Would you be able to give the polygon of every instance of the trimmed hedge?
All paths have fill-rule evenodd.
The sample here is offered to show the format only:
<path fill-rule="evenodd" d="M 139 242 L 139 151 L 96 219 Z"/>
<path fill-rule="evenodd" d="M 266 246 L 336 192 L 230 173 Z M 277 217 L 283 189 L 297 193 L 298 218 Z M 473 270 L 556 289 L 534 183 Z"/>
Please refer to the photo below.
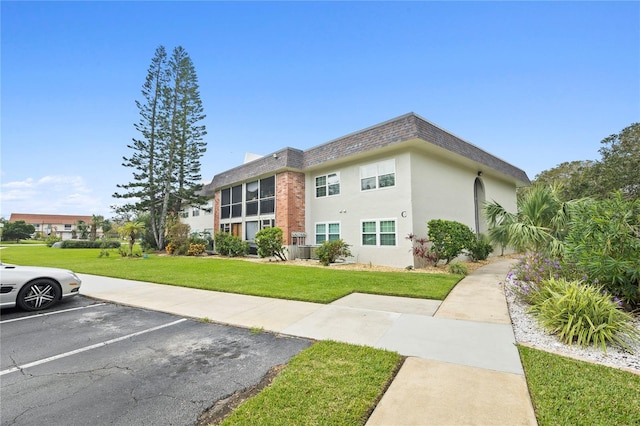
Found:
<path fill-rule="evenodd" d="M 111 240 L 106 242 L 98 240 L 94 241 L 86 240 L 66 240 L 62 242 L 61 248 L 104 248 L 108 249 L 111 248 L 115 249 L 120 248 L 121 244 L 119 241 Z"/>

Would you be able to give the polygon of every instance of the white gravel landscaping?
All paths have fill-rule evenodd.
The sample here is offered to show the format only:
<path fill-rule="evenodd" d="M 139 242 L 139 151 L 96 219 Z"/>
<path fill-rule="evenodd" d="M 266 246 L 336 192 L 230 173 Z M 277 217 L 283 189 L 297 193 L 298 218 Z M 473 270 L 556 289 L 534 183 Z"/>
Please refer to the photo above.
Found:
<path fill-rule="evenodd" d="M 607 347 L 606 353 L 600 348 L 571 346 L 561 343 L 558 338 L 545 332 L 538 324 L 535 318 L 531 314 L 527 313 L 528 305 L 520 301 L 509 287 L 510 283 L 507 277 L 504 288 L 515 336 L 517 342 L 524 345 L 585 361 L 623 369 L 640 374 L 640 342 L 629 343 L 634 353 L 630 353 L 616 347 Z M 634 322 L 636 327 L 640 331 L 640 318 Z"/>

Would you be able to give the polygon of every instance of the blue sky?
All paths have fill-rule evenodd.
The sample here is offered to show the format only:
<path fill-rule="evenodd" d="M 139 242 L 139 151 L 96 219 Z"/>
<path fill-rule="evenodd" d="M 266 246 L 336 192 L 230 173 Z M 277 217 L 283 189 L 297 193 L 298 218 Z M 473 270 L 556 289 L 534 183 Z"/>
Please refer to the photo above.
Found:
<path fill-rule="evenodd" d="M 130 182 L 132 171 L 121 166 L 122 157 L 132 154 L 127 145 L 136 134 L 133 125 L 139 118 L 135 104 L 156 46 L 164 45 L 169 51 L 180 44 L 188 51 L 196 67 L 206 119 L 208 151 L 201 160 L 203 178 L 208 181 L 217 173 L 241 164 L 246 152 L 266 154 L 287 146 L 303 150 L 412 111 L 422 117 L 526 171 L 530 178 L 565 161 L 597 159 L 601 140 L 640 120 L 640 2 L 21 2 L 1 1 L 1 216 L 8 218 L 11 213 L 102 214 L 110 218 L 116 184 Z"/>

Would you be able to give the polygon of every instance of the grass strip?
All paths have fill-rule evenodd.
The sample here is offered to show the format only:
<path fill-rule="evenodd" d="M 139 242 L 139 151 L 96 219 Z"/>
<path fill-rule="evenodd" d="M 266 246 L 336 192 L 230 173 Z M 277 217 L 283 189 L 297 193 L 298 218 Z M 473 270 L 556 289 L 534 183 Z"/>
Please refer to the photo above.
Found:
<path fill-rule="evenodd" d="M 640 425 L 640 375 L 552 354 L 524 346 L 518 346 L 539 425 Z"/>
<path fill-rule="evenodd" d="M 75 272 L 218 291 L 320 303 L 329 303 L 354 292 L 443 300 L 462 276 L 447 274 L 430 274 L 403 272 L 385 272 L 351 271 L 288 265 L 284 263 L 260 263 L 214 257 L 178 257 L 150 255 L 146 258 L 123 258 L 113 249 L 111 256 L 99 258 L 100 249 L 56 249 L 39 246 L 25 247 L 6 247 L 0 250 L 0 259 L 5 263 L 56 267 L 70 269 Z"/>
<path fill-rule="evenodd" d="M 393 378 L 402 361 L 402 357 L 396 353 L 362 346 L 358 346 L 330 341 L 316 343 L 295 356 L 286 367 L 274 380 L 270 386 L 257 395 L 247 400 L 221 423 L 224 425 L 363 425 Z"/>

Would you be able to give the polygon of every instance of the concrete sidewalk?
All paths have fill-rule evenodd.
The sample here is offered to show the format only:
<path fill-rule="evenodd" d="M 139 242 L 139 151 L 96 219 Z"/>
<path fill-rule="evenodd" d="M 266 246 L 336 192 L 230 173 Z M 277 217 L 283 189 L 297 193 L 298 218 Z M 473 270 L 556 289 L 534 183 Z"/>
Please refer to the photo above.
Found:
<path fill-rule="evenodd" d="M 81 294 L 118 303 L 245 327 L 255 327 L 278 333 L 321 340 L 327 339 L 391 350 L 409 357 L 368 421 L 367 425 L 499 425 L 535 425 L 536 421 L 515 342 L 505 298 L 500 284 L 512 266 L 511 260 L 501 259 L 474 272 L 461 281 L 443 302 L 429 300 L 359 294 L 352 294 L 327 305 L 225 293 L 79 274 L 83 282 Z"/>

